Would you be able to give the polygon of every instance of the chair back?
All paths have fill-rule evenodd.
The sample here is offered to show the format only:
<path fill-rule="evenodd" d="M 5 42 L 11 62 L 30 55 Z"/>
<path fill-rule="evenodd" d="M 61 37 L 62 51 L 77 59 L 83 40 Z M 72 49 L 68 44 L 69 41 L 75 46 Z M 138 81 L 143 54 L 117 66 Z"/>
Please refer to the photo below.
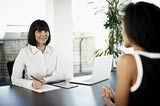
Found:
<path fill-rule="evenodd" d="M 13 66 L 14 65 L 14 61 L 10 61 L 8 62 L 7 63 L 7 67 L 9 75 L 10 79 L 11 78 Z"/>
<path fill-rule="evenodd" d="M 12 71 L 13 67 L 15 61 L 8 61 L 7 63 L 7 67 L 10 79 L 11 82 Z M 22 78 L 24 79 L 25 77 L 25 70 L 23 70 Z"/>

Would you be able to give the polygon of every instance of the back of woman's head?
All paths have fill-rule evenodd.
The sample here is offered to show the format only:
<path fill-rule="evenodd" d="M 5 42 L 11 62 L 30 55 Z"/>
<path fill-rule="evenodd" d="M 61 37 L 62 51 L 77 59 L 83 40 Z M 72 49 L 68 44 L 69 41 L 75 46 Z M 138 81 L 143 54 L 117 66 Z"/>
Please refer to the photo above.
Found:
<path fill-rule="evenodd" d="M 33 46 L 37 46 L 37 42 L 35 38 L 35 31 L 38 30 L 39 32 L 44 31 L 45 31 L 49 32 L 49 37 L 47 41 L 46 40 L 46 44 L 47 46 L 50 42 L 51 38 L 50 35 L 51 37 L 50 33 L 50 30 L 48 24 L 43 20 L 38 20 L 40 19 L 36 20 L 31 24 L 28 34 L 28 43 Z"/>
<path fill-rule="evenodd" d="M 131 3 L 126 6 L 124 10 L 125 13 L 124 18 L 124 26 L 127 36 L 130 40 L 130 41 L 143 48 L 147 51 L 150 52 L 160 52 L 160 8 L 154 5 L 154 4 L 143 2 L 139 2 L 135 3 Z"/>

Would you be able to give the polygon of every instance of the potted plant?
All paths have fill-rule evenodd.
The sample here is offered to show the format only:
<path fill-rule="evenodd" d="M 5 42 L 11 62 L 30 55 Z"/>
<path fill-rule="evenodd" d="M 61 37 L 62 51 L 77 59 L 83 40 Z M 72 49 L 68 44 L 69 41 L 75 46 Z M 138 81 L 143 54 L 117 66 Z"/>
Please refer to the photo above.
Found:
<path fill-rule="evenodd" d="M 122 53 L 122 52 L 119 48 L 121 45 L 123 41 L 121 35 L 121 30 L 122 16 L 120 14 L 120 6 L 121 8 L 122 4 L 120 4 L 119 0 L 106 0 L 106 1 L 108 4 L 108 9 L 106 13 L 105 11 L 106 17 L 105 21 L 106 20 L 104 24 L 105 29 L 109 31 L 109 34 L 105 40 L 105 47 L 104 49 L 100 49 L 96 50 L 95 54 L 96 58 L 98 56 L 113 55 L 114 59 L 113 60 L 113 65 L 114 67 L 118 58 Z"/>

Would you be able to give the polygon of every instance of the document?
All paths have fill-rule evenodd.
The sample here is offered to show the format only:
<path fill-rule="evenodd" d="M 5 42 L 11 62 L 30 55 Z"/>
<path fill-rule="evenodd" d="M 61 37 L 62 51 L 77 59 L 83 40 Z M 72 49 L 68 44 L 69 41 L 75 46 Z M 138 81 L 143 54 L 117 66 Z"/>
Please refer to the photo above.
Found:
<path fill-rule="evenodd" d="M 60 87 L 58 87 L 51 85 L 46 84 L 42 86 L 43 87 L 39 89 L 35 89 L 32 87 L 27 87 L 27 89 L 40 93 L 54 90 L 60 89 Z"/>

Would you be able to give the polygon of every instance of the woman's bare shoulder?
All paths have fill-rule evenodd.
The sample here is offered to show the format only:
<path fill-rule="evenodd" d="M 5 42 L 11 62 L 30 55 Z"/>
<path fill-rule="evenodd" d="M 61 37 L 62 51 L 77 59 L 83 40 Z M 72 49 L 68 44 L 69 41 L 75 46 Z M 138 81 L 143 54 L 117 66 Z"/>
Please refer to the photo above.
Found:
<path fill-rule="evenodd" d="M 119 58 L 118 63 L 118 64 L 125 65 L 131 65 L 135 64 L 135 59 L 133 55 L 131 54 L 126 54 L 124 55 L 123 55 Z"/>
<path fill-rule="evenodd" d="M 122 56 L 121 56 L 119 60 L 117 65 L 117 69 L 119 72 L 118 73 L 122 75 L 122 74 L 126 76 L 127 78 L 127 76 L 131 78 L 128 79 L 133 79 L 131 80 L 135 79 L 136 74 L 137 70 L 136 62 L 134 56 L 131 54 L 126 54 Z"/>

